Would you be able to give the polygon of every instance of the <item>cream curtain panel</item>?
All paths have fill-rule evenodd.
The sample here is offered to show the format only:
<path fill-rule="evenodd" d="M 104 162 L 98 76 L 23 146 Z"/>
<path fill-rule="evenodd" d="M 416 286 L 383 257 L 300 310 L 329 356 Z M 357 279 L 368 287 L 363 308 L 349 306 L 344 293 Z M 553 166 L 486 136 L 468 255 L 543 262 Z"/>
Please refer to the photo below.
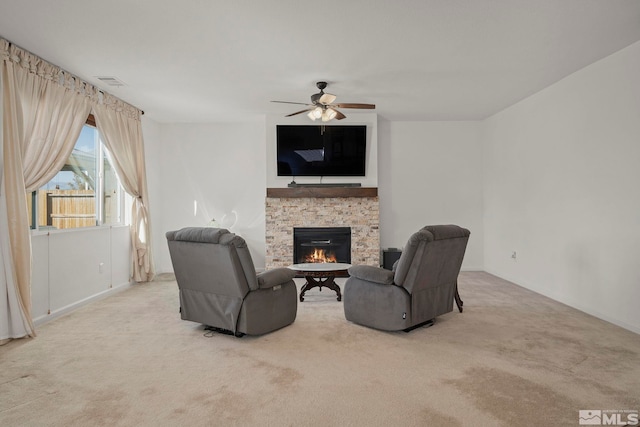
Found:
<path fill-rule="evenodd" d="M 4 106 L 14 98 L 13 93 L 4 89 L 7 78 L 6 68 L 3 62 L 0 66 L 0 111 L 2 119 L 0 122 L 0 255 L 0 346 L 12 338 L 25 336 L 33 333 L 33 326 L 23 307 L 23 303 L 18 292 L 18 282 L 14 267 L 9 236 L 9 230 L 8 207 L 5 186 L 6 181 L 4 177 L 5 141 L 11 129 L 5 125 L 5 121 L 9 124 L 15 120 L 5 120 Z M 5 47 L 0 43 L 0 49 Z M 10 151 L 9 146 L 6 151 Z"/>
<path fill-rule="evenodd" d="M 106 123 L 101 130 L 103 138 L 114 141 L 109 148 L 114 158 L 131 157 L 131 153 L 120 154 L 119 143 L 140 146 L 134 150 L 143 152 L 138 109 L 137 117 L 138 129 L 132 136 L 127 134 L 133 127 L 119 128 L 123 113 L 133 108 L 114 98 L 99 92 L 95 88 L 36 56 L 0 38 L 0 71 L 2 79 L 2 179 L 0 189 L 0 255 L 1 259 L 0 282 L 0 341 L 35 334 L 30 311 L 31 265 L 31 247 L 28 212 L 25 194 L 39 188 L 56 175 L 70 155 L 90 111 L 93 107 Z M 133 252 L 136 259 L 142 251 L 143 261 L 137 263 L 146 266 L 144 273 L 134 272 L 135 281 L 152 280 L 153 266 L 150 260 L 145 169 L 142 155 L 142 166 L 136 164 L 141 175 L 134 175 L 131 180 L 145 183 L 124 188 L 140 200 L 136 205 L 139 220 L 132 227 L 132 241 L 141 250 Z M 127 142 L 120 142 L 123 137 Z"/>
<path fill-rule="evenodd" d="M 107 148 L 112 155 L 115 168 L 126 192 L 134 197 L 131 219 L 132 263 L 133 279 L 137 282 L 151 281 L 154 276 L 154 268 L 151 254 L 149 217 L 148 212 L 148 194 L 146 177 L 144 147 L 140 118 L 140 111 L 111 96 L 105 94 L 102 103 L 97 105 L 93 109 L 97 127 Z"/>

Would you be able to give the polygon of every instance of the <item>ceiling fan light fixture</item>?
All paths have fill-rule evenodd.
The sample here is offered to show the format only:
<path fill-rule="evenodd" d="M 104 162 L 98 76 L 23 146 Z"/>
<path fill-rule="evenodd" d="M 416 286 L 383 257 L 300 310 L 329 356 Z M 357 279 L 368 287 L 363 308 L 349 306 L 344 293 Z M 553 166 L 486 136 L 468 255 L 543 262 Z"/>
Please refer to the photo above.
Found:
<path fill-rule="evenodd" d="M 325 105 L 333 103 L 335 101 L 336 97 L 335 95 L 327 93 L 323 93 L 319 100 L 320 103 Z"/>
<path fill-rule="evenodd" d="M 328 108 L 323 112 L 322 117 L 322 121 L 324 122 L 329 121 L 335 118 L 337 114 L 337 111 L 331 108 Z"/>
<path fill-rule="evenodd" d="M 316 119 L 315 115 L 314 114 L 314 110 L 311 110 L 307 115 L 311 120 L 315 121 Z"/>
<path fill-rule="evenodd" d="M 318 106 L 312 112 L 315 118 L 315 119 L 319 119 L 319 118 L 323 117 L 323 111 L 322 107 Z"/>

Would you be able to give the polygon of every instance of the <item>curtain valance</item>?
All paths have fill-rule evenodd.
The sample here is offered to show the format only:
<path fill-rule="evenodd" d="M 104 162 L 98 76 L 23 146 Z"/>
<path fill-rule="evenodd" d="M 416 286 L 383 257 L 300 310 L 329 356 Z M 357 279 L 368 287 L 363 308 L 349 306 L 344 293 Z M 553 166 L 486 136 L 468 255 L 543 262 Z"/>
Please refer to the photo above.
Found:
<path fill-rule="evenodd" d="M 0 38 L 0 61 L 10 61 L 14 67 L 19 67 L 32 74 L 55 83 L 79 94 L 88 97 L 94 105 L 102 105 L 124 115 L 129 118 L 139 120 L 143 112 L 139 109 L 100 89 L 55 65 L 54 65 L 35 55 L 13 44 L 5 39 Z"/>

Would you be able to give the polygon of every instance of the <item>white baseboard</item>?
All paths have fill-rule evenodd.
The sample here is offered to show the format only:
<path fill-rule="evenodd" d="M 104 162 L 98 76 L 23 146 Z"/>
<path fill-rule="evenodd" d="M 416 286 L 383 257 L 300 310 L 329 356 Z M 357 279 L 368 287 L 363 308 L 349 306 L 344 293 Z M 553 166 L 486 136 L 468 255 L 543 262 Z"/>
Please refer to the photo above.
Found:
<path fill-rule="evenodd" d="M 70 312 L 90 303 L 107 297 L 127 289 L 132 286 L 135 282 L 129 282 L 118 285 L 94 295 L 73 303 L 54 311 L 49 314 L 33 319 L 34 325 L 39 326 L 64 315 L 70 313 Z"/>

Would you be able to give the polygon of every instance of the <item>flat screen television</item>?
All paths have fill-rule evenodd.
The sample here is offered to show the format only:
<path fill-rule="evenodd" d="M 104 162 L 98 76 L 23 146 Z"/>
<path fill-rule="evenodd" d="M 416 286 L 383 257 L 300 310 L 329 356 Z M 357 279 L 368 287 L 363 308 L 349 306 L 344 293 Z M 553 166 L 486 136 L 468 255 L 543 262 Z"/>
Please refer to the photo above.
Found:
<path fill-rule="evenodd" d="M 323 126 L 315 125 L 278 125 L 276 141 L 277 145 L 277 176 L 365 176 L 366 150 L 366 125 Z"/>

